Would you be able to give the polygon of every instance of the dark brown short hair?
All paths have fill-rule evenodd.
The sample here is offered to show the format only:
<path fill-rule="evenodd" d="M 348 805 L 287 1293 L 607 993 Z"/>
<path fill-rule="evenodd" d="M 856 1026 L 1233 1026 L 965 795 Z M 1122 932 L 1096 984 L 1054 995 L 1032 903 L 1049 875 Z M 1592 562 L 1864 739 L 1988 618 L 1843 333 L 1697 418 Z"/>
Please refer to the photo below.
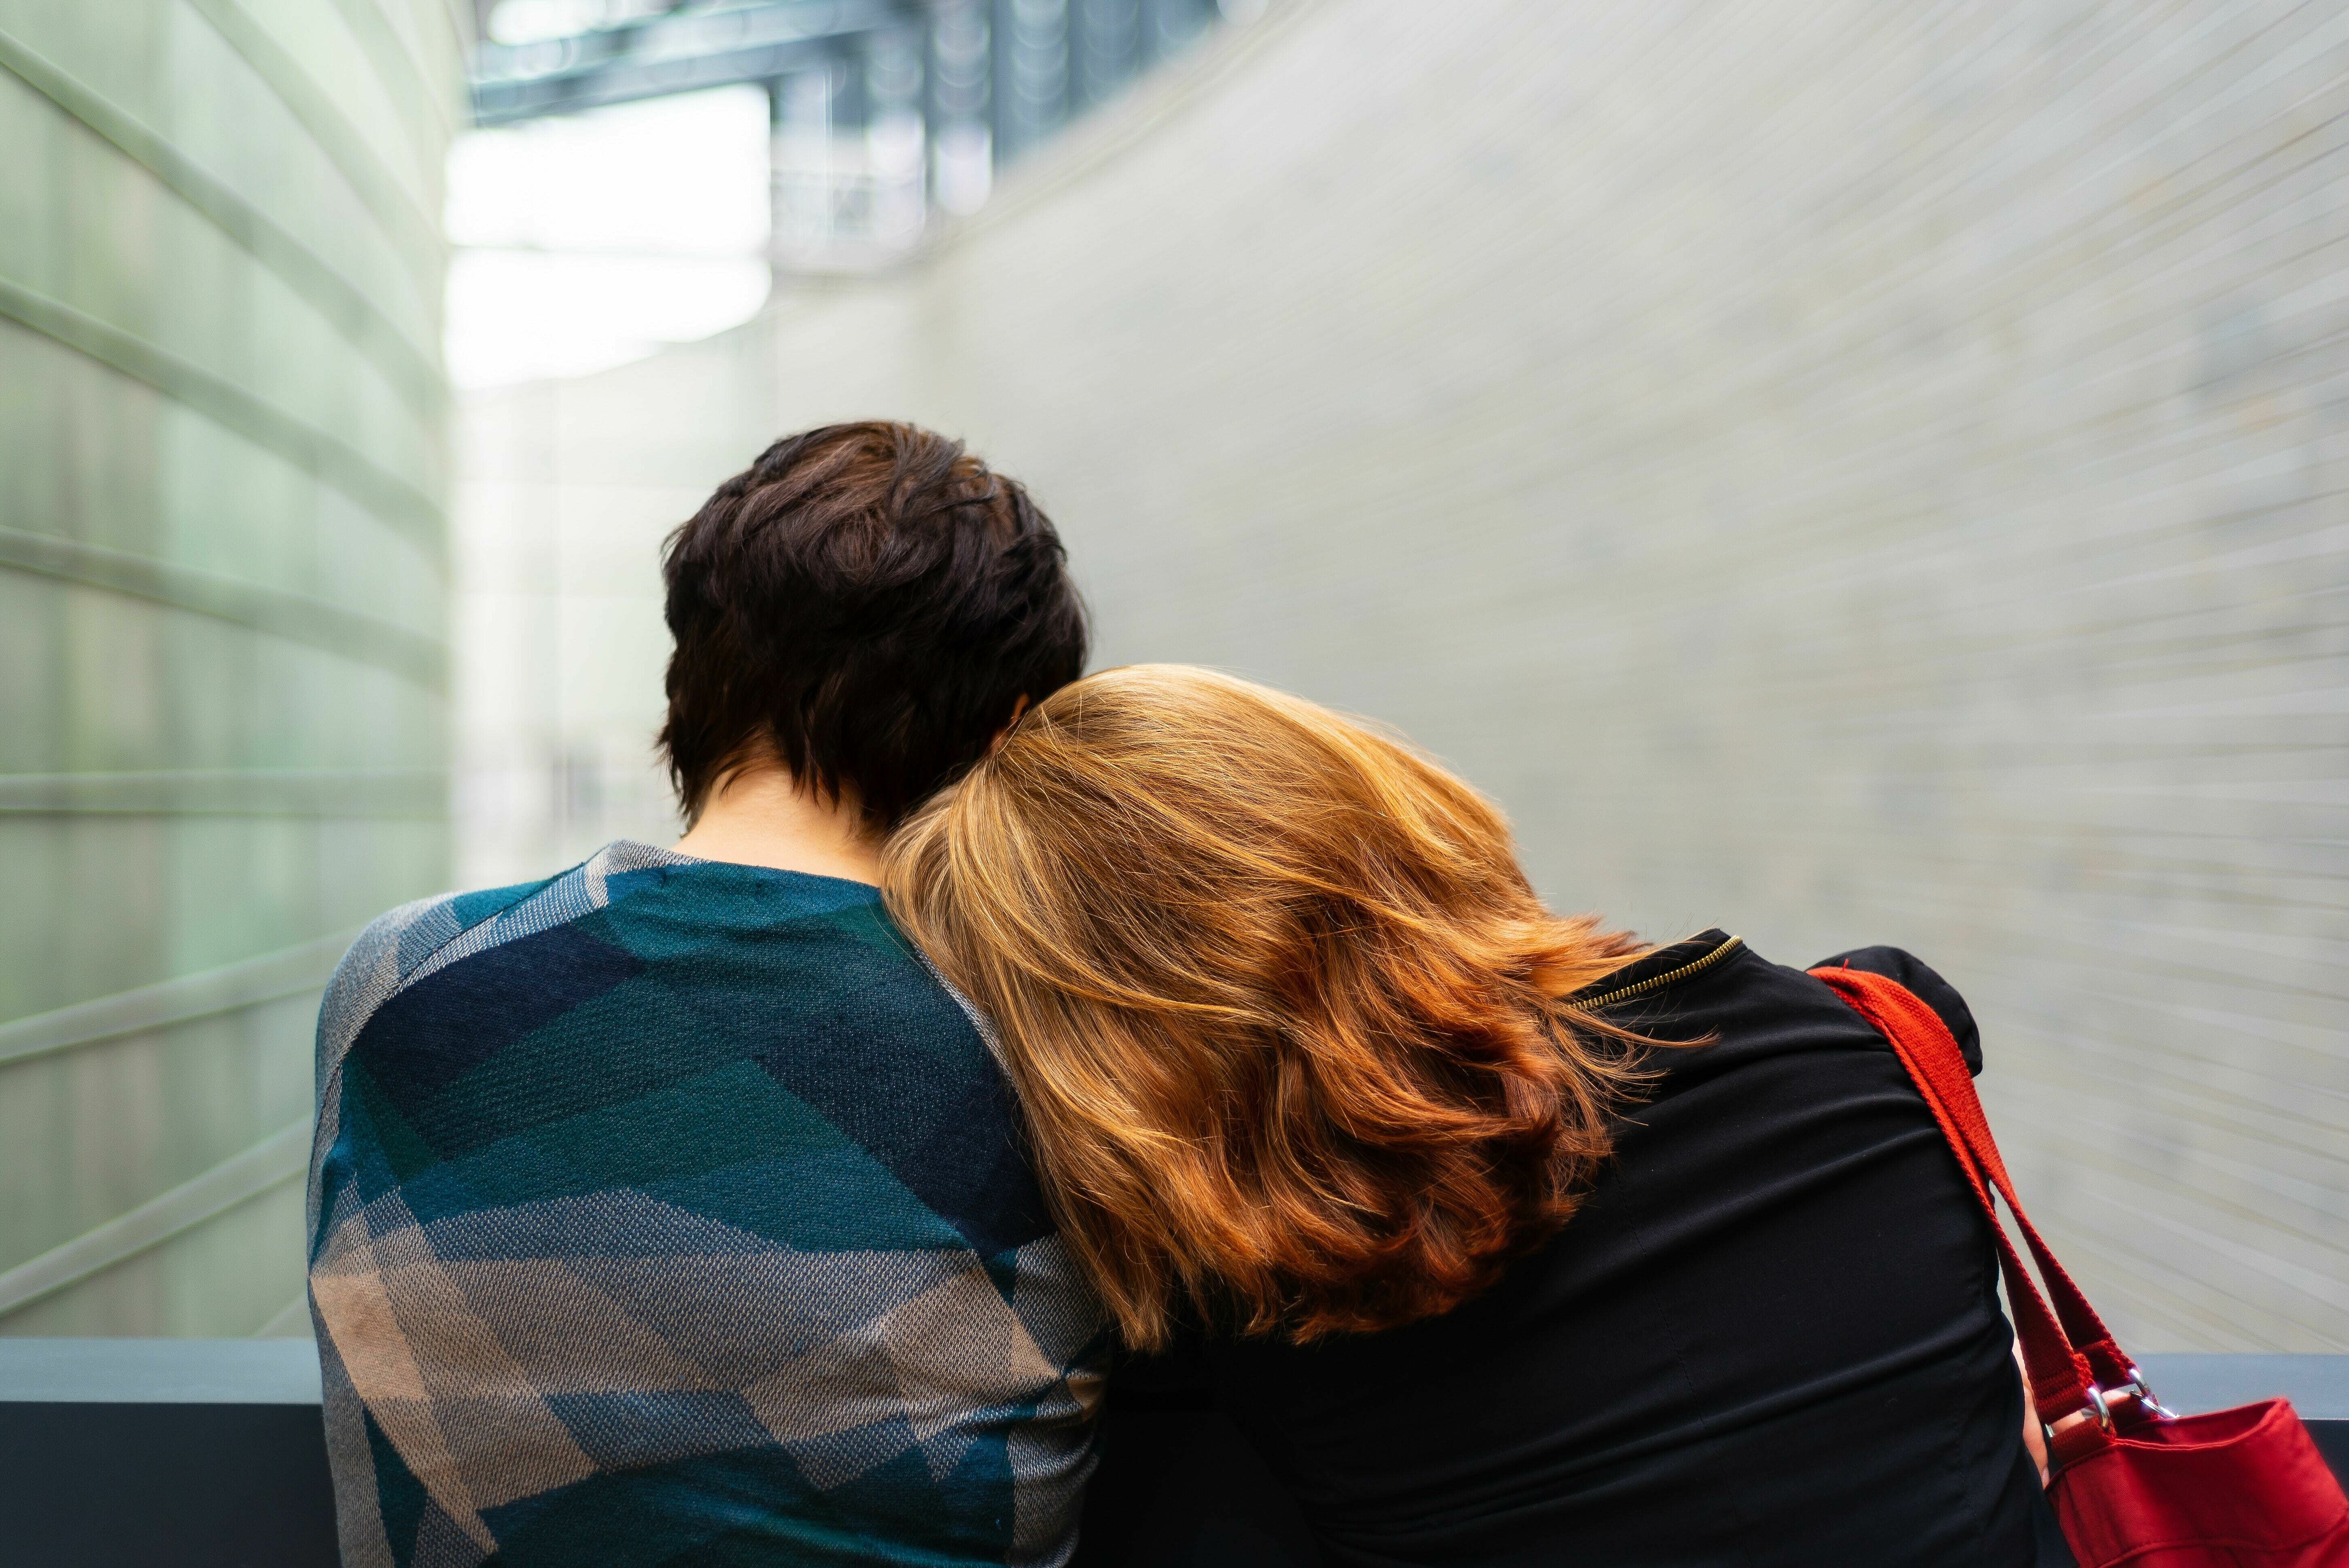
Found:
<path fill-rule="evenodd" d="M 1022 696 L 1037 702 L 1082 673 L 1087 624 L 1056 530 L 1018 482 L 995 473 L 955 440 L 906 423 L 871 421 L 823 427 L 778 440 L 669 537 L 664 558 L 667 622 L 676 644 L 666 678 L 669 707 L 659 742 L 689 821 L 730 772 L 769 755 L 826 798 L 854 797 L 872 826 L 885 830 L 980 757 Z"/>
<path fill-rule="evenodd" d="M 1002 747 L 912 818 L 884 849 L 884 892 L 901 928 L 994 1020 L 1059 1225 L 1130 1346 L 1155 1349 L 1185 1320 L 1301 1340 L 1390 1327 L 1450 1310 L 1565 1224 L 1610 1148 L 1610 1117 L 1645 1081 L 1635 1041 L 1564 1000 L 1642 951 L 1631 937 L 1544 908 L 1521 873 L 1502 814 L 1465 783 L 1407 745 L 1300 699 L 1197 668 L 1140 665 L 1097 674 L 1064 688 L 1021 718 Z"/>

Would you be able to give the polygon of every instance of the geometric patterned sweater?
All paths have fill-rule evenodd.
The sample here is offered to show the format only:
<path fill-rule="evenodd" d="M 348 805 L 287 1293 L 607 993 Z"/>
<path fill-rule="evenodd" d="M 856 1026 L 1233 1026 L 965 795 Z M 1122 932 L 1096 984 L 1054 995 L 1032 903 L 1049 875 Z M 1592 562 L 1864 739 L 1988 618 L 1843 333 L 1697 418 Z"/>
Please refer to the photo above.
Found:
<path fill-rule="evenodd" d="M 698 860 L 624 841 L 547 882 L 410 903 L 373 923 L 340 965 L 319 1018 L 317 1127 L 309 1182 L 309 1275 L 347 1568 L 467 1568 L 477 1563 L 602 1568 L 791 1563 L 1058 1564 L 1072 1551 L 1106 1346 L 1100 1311 L 1050 1222 L 1022 1155 L 1015 1105 L 977 1021 L 891 927 L 875 889 L 852 882 Z"/>

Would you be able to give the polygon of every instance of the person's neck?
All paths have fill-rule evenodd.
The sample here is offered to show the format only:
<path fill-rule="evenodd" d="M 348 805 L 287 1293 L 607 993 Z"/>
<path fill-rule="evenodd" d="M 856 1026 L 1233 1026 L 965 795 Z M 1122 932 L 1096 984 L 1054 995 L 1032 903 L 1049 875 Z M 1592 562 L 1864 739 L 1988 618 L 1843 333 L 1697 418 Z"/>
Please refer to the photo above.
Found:
<path fill-rule="evenodd" d="M 771 868 L 878 884 L 881 836 L 869 828 L 854 796 L 845 792 L 837 799 L 823 799 L 779 765 L 755 764 L 722 780 L 676 848 L 679 852 L 707 860 Z"/>

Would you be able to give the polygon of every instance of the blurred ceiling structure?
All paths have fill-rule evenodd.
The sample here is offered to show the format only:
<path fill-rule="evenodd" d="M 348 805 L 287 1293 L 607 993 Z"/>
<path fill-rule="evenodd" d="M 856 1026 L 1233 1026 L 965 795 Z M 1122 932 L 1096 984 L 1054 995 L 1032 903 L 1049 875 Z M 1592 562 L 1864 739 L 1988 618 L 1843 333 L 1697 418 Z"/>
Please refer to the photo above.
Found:
<path fill-rule="evenodd" d="M 486 128 L 725 86 L 756 83 L 769 91 L 775 134 L 775 257 L 779 266 L 850 271 L 895 259 L 916 244 L 932 211 L 968 212 L 985 201 L 996 171 L 1195 39 L 1219 20 L 1257 9 L 1238 0 L 476 0 L 481 28 L 471 83 L 476 124 Z"/>
<path fill-rule="evenodd" d="M 769 0 L 761 5 L 672 5 L 664 10 L 573 35 L 502 43 L 486 33 L 476 49 L 473 88 L 476 123 L 485 127 L 725 85 L 779 82 L 798 72 L 853 59 L 866 49 L 874 32 L 918 27 L 921 9 L 902 0 Z"/>

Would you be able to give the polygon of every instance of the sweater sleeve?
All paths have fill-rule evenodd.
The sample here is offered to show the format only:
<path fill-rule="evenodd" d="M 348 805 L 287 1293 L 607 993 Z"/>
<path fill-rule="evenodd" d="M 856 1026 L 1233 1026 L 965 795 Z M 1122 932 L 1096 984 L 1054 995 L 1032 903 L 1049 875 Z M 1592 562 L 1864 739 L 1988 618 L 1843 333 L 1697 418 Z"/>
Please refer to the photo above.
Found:
<path fill-rule="evenodd" d="M 1837 954 L 1821 961 L 1815 967 L 1847 967 L 1882 975 L 1899 983 L 1932 1008 L 1953 1036 L 1970 1069 L 1978 1077 L 1983 1066 L 1980 1032 L 1968 1006 L 1958 991 L 1935 971 L 1904 949 L 1889 946 L 1872 946 Z"/>

